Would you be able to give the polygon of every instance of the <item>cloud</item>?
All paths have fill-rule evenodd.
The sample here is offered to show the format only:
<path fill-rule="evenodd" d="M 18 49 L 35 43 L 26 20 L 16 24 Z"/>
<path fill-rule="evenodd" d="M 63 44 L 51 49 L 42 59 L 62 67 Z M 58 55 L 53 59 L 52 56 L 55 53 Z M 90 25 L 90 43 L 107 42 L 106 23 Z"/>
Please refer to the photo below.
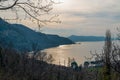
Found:
<path fill-rule="evenodd" d="M 62 22 L 61 24 L 51 23 L 45 26 L 42 30 L 47 33 L 58 34 L 63 36 L 67 36 L 75 34 L 76 35 L 104 35 L 106 30 L 107 29 L 111 29 L 111 30 L 113 33 L 116 32 L 116 28 L 119 27 L 120 17 L 120 4 L 119 6 L 120 0 L 64 0 L 64 3 L 63 3 L 56 5 L 52 6 L 54 7 L 52 13 L 50 14 L 60 14 L 60 17 L 59 17 Z M 32 24 L 29 25 L 33 26 Z"/>
<path fill-rule="evenodd" d="M 60 14 L 60 17 L 59 17 L 62 22 L 61 24 L 52 23 L 47 25 L 46 26 L 42 28 L 42 32 L 53 34 L 58 34 L 62 36 L 79 35 L 95 35 L 104 36 L 107 29 L 110 29 L 114 35 L 115 35 L 117 31 L 116 28 L 120 26 L 120 4 L 119 6 L 120 0 L 65 0 L 65 2 L 56 6 L 55 5 L 51 14 Z"/>

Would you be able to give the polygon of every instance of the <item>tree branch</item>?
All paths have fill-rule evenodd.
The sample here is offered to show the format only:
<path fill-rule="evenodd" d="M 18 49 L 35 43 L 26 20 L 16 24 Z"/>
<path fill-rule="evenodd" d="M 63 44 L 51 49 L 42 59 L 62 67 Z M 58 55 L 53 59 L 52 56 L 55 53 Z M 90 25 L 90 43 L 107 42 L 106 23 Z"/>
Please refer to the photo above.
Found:
<path fill-rule="evenodd" d="M 16 0 L 12 5 L 8 7 L 4 7 L 0 8 L 0 10 L 5 10 L 13 8 L 17 3 L 19 0 Z"/>

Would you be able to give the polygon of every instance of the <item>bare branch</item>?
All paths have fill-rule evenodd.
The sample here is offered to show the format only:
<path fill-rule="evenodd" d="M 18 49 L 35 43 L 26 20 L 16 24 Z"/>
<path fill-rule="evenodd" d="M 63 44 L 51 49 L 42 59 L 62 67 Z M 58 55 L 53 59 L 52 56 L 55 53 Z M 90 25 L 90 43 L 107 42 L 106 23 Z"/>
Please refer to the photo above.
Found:
<path fill-rule="evenodd" d="M 5 10 L 13 8 L 15 5 L 16 7 L 16 5 L 19 0 L 16 0 L 11 6 L 5 7 L 0 8 L 0 10 Z"/>
<path fill-rule="evenodd" d="M 11 12 L 15 12 L 15 14 L 12 14 L 16 16 L 16 18 L 10 19 L 7 17 L 8 19 L 5 20 L 14 20 L 18 21 L 17 20 L 21 21 L 22 19 L 19 18 L 24 16 L 22 16 L 23 14 L 24 13 L 20 10 L 23 10 L 25 14 L 25 15 L 24 19 L 28 18 L 33 22 L 35 20 L 39 28 L 41 28 L 41 26 L 46 25 L 48 23 L 54 23 L 52 22 L 57 23 L 61 23 L 61 22 L 58 18 L 57 19 L 58 15 L 51 16 L 50 18 L 46 18 L 48 16 L 48 17 L 50 16 L 49 12 L 53 9 L 53 4 L 59 4 L 57 3 L 52 0 L 44 0 L 46 1 L 42 0 L 39 0 L 38 3 L 34 3 L 36 2 L 29 0 L 24 1 L 24 2 L 19 0 L 15 0 L 14 3 L 9 6 L 9 4 L 10 3 L 6 4 L 5 2 L 5 5 L 6 5 L 9 7 L 4 6 L 2 3 L 2 2 L 4 3 L 3 0 L 1 3 L 0 1 L 1 5 L 0 3 L 0 10 L 5 11 L 11 10 Z M 44 16 L 45 15 L 46 17 L 42 17 L 40 16 Z M 7 0 L 7 2 L 10 2 L 10 1 Z M 29 16 L 26 16 L 27 15 Z"/>

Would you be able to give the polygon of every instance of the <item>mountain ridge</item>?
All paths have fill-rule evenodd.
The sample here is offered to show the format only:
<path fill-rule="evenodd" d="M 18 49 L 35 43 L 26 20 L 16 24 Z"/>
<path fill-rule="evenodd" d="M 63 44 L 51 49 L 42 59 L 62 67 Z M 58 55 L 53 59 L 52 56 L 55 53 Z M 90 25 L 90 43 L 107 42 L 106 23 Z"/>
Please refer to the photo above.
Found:
<path fill-rule="evenodd" d="M 90 41 L 90 42 L 97 41 L 104 41 L 105 39 L 105 37 L 103 36 L 80 36 L 72 35 L 68 37 L 69 39 L 75 42 L 79 42 L 79 41 L 83 42 Z M 112 40 L 114 40 L 113 37 Z"/>
<path fill-rule="evenodd" d="M 0 18 L 0 42 L 1 46 L 6 48 L 9 47 L 14 49 L 18 51 L 32 51 L 36 49 L 36 50 L 40 50 L 48 48 L 57 46 L 67 44 L 72 44 L 75 43 L 70 40 L 66 38 L 58 36 L 59 35 L 52 35 L 39 32 L 35 32 L 35 31 L 29 28 L 28 27 L 21 24 L 11 24 L 7 22 Z"/>

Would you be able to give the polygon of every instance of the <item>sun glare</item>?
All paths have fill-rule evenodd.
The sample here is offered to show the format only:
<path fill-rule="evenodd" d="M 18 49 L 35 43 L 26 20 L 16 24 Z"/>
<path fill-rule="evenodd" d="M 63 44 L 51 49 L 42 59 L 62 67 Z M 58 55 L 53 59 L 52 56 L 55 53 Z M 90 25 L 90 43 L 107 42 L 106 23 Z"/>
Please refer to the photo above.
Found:
<path fill-rule="evenodd" d="M 60 2 L 65 2 L 65 0 L 60 0 Z"/>

